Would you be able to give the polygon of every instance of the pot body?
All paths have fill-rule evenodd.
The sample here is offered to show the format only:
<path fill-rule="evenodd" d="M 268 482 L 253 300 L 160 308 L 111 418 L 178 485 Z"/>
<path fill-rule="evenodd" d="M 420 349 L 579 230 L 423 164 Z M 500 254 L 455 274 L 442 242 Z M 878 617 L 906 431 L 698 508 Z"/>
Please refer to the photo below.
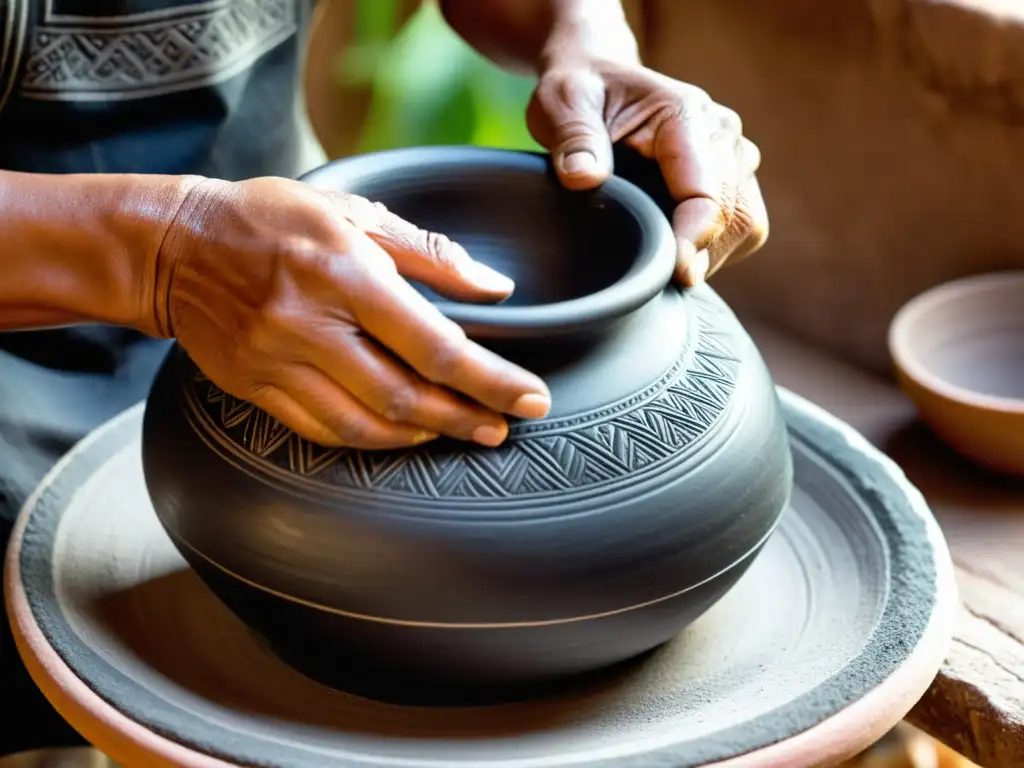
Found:
<path fill-rule="evenodd" d="M 372 452 L 318 447 L 292 433 L 260 410 L 225 393 L 203 377 L 181 348 L 173 348 L 154 384 L 144 420 L 143 466 L 154 509 L 177 547 L 223 601 L 295 665 L 334 685 L 360 673 L 392 682 L 408 696 L 421 684 L 468 690 L 514 688 L 613 665 L 663 644 L 715 603 L 738 579 L 772 533 L 787 505 L 792 486 L 792 467 L 786 431 L 772 380 L 758 351 L 732 312 L 708 285 L 683 291 L 670 286 L 642 308 L 591 338 L 502 350 L 543 375 L 552 392 L 554 408 L 543 421 L 514 423 L 506 443 L 495 449 L 443 440 L 406 450 Z"/>

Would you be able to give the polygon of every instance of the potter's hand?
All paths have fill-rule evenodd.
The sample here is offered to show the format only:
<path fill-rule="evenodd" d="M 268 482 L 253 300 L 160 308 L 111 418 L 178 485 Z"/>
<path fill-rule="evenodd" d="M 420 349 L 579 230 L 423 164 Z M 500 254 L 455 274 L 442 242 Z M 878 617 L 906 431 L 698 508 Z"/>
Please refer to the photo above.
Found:
<path fill-rule="evenodd" d="M 504 413 L 533 419 L 546 414 L 550 396 L 542 380 L 475 344 L 404 279 L 415 279 L 452 298 L 497 301 L 511 293 L 512 282 L 471 259 L 461 248 L 440 235 L 421 230 L 362 198 L 327 194 L 295 181 L 265 178 L 238 183 L 197 179 L 171 224 L 157 259 L 156 321 L 164 336 L 175 336 L 204 373 L 227 392 L 255 404 L 301 434 L 321 444 L 374 449 L 407 446 L 430 440 L 440 434 L 494 446 L 508 434 Z"/>
<path fill-rule="evenodd" d="M 735 112 L 718 104 L 699 88 L 665 77 L 630 58 L 617 62 L 569 54 L 560 56 L 555 45 L 555 54 L 544 59 L 539 83 L 527 112 L 528 125 L 536 140 L 552 153 L 559 178 L 569 189 L 587 189 L 601 184 L 612 171 L 612 144 L 619 142 L 656 161 L 676 207 L 672 218 L 678 244 L 677 279 L 687 286 L 703 281 L 729 260 L 735 261 L 755 252 L 764 244 L 768 233 L 768 217 L 755 174 L 761 158 L 757 147 L 742 135 L 741 120 Z"/>

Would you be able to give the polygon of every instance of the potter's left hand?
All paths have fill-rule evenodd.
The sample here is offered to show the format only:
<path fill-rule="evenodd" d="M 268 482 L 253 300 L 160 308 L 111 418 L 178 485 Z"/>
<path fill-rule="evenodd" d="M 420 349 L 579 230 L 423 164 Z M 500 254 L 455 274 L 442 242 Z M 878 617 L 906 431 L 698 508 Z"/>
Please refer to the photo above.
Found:
<path fill-rule="evenodd" d="M 600 185 L 612 172 L 612 143 L 622 143 L 657 163 L 676 205 L 672 221 L 678 244 L 677 278 L 684 286 L 698 284 L 730 260 L 734 262 L 757 251 L 768 236 L 768 216 L 755 174 L 761 161 L 758 148 L 742 134 L 741 120 L 734 111 L 716 103 L 698 87 L 669 78 L 630 60 L 617 62 L 570 55 L 547 60 L 527 112 L 527 121 L 534 138 L 552 153 L 561 182 L 570 189 L 588 189 Z"/>

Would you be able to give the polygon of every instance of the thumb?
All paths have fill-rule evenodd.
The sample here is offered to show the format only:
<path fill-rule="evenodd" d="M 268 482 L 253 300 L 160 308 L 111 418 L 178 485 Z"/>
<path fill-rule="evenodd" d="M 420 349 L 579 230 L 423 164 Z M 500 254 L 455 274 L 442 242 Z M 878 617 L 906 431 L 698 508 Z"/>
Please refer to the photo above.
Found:
<path fill-rule="evenodd" d="M 556 173 L 564 186 L 573 190 L 591 189 L 603 183 L 613 173 L 612 144 L 604 121 L 605 85 L 601 77 L 593 73 L 570 72 L 544 75 L 536 90 L 527 113 L 527 121 L 534 138 L 551 152 Z"/>
<path fill-rule="evenodd" d="M 473 258 L 463 248 L 443 234 L 422 229 L 391 212 L 383 205 L 358 196 L 345 194 L 333 196 L 350 222 L 378 244 L 393 260 L 399 273 L 405 278 L 421 282 L 441 294 L 453 299 L 469 301 L 497 302 L 506 299 L 514 291 L 514 281 Z"/>

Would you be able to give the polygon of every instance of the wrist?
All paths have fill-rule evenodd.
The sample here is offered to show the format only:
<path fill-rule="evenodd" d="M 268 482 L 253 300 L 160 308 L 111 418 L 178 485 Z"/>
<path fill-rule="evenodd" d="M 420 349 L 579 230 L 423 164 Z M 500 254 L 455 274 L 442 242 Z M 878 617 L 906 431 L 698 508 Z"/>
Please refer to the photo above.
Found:
<path fill-rule="evenodd" d="M 539 72 L 587 63 L 605 62 L 622 65 L 641 65 L 641 59 L 637 42 L 618 0 L 611 2 L 593 0 L 593 5 L 583 4 L 578 13 L 567 13 L 555 21 L 538 58 L 537 67 Z"/>
<path fill-rule="evenodd" d="M 171 307 L 172 293 L 178 273 L 195 242 L 194 231 L 202 231 L 207 223 L 207 215 L 212 208 L 213 197 L 228 182 L 196 176 L 176 178 L 177 188 L 173 190 L 174 205 L 164 224 L 159 242 L 148 264 L 148 273 L 143 283 L 149 291 L 139 310 L 147 313 L 144 318 L 150 329 L 146 332 L 154 336 L 168 338 L 174 337 Z"/>
<path fill-rule="evenodd" d="M 91 301 L 102 300 L 106 315 L 102 322 L 130 327 L 153 337 L 168 337 L 160 322 L 162 306 L 159 277 L 166 271 L 163 246 L 191 192 L 204 179 L 194 176 L 126 175 L 108 177 L 109 185 L 98 197 L 105 212 L 94 232 L 92 260 L 101 264 L 103 268 L 90 283 L 88 293 Z M 98 248 L 103 248 L 106 256 L 98 252 Z"/>
<path fill-rule="evenodd" d="M 105 174 L 57 175 L 2 173 L 0 177 L 0 237 L 5 245 L 0 257 L 0 329 L 24 329 L 85 323 L 99 323 L 131 327 L 152 335 L 158 331 L 153 321 L 154 271 L 160 243 L 185 193 L 188 181 L 181 177 Z"/>

